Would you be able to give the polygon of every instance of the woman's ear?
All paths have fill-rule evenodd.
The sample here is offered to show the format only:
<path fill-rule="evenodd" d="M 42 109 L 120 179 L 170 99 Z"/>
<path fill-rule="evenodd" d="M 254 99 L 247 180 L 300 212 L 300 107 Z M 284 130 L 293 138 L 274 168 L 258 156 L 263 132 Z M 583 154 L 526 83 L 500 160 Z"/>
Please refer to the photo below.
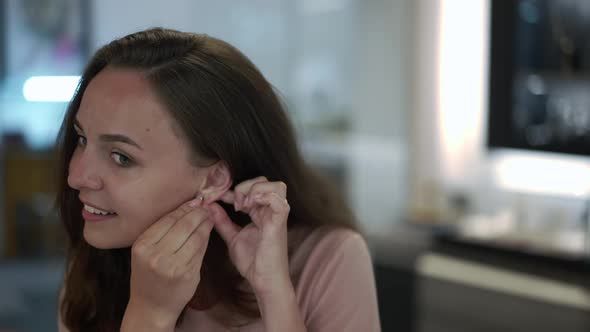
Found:
<path fill-rule="evenodd" d="M 226 192 L 230 189 L 233 181 L 231 175 L 228 165 L 225 161 L 219 161 L 208 168 L 205 180 L 199 194 L 203 197 L 205 205 L 216 201 Z"/>

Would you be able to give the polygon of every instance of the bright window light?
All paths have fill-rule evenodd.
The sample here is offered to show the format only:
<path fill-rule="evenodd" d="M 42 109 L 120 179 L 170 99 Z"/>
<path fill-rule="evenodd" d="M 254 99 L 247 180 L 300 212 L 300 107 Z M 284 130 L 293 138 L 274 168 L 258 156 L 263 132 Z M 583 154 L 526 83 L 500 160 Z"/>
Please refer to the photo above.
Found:
<path fill-rule="evenodd" d="M 439 0 L 440 12 L 438 29 L 437 70 L 436 74 L 437 84 L 437 123 L 441 142 L 443 174 L 455 181 L 462 181 L 479 148 L 478 138 L 482 136 L 485 101 L 486 82 L 487 78 L 486 50 L 488 27 L 488 3 L 484 1 Z"/>
<path fill-rule="evenodd" d="M 23 95 L 25 99 L 30 102 L 68 102 L 71 100 L 79 82 L 80 76 L 33 76 L 26 80 L 23 86 Z"/>
<path fill-rule="evenodd" d="M 496 157 L 495 168 L 495 179 L 500 188 L 511 191 L 550 195 L 576 197 L 585 197 L 590 194 L 590 165 L 586 162 L 553 157 L 549 154 L 513 154 L 505 153 Z"/>

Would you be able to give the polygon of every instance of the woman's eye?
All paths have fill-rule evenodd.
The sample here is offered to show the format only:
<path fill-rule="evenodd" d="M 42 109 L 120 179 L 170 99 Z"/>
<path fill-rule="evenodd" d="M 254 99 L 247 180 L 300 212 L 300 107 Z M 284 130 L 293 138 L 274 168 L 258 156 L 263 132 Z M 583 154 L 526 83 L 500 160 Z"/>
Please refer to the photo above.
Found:
<path fill-rule="evenodd" d="M 130 158 L 122 154 L 117 152 L 113 152 L 111 155 L 113 159 L 119 166 L 126 167 L 130 166 L 132 162 Z"/>
<path fill-rule="evenodd" d="M 85 146 L 87 142 L 86 137 L 85 137 L 81 135 L 77 135 L 77 144 L 80 146 Z"/>

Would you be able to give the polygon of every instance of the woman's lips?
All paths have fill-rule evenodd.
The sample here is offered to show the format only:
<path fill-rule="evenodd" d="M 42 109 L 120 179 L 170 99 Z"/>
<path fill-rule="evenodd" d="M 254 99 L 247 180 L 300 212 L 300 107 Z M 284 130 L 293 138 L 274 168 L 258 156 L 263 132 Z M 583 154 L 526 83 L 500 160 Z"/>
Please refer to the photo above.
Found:
<path fill-rule="evenodd" d="M 90 213 L 90 212 L 84 209 L 82 209 L 82 216 L 86 221 L 93 222 L 97 222 L 107 220 L 117 216 L 117 214 L 113 214 L 103 215 Z"/>

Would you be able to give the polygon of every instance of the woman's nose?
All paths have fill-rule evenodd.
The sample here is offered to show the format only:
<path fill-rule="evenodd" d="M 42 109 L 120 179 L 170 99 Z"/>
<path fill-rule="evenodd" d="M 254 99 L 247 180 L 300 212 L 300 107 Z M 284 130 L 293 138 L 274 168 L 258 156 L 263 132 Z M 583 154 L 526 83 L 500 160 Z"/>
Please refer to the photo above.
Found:
<path fill-rule="evenodd" d="M 86 189 L 89 190 L 101 190 L 103 183 L 98 171 L 98 167 L 97 162 L 92 160 L 91 156 L 85 151 L 77 149 L 73 155 L 69 165 L 69 172 L 67 180 L 70 187 L 79 191 Z"/>

